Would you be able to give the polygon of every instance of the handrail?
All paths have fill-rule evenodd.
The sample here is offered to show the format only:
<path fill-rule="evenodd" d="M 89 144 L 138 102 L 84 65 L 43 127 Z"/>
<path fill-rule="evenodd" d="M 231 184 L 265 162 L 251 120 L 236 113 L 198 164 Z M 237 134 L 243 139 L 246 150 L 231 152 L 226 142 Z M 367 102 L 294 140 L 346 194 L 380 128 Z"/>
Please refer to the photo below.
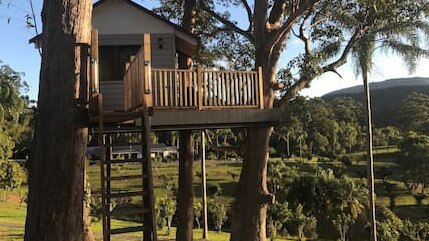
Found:
<path fill-rule="evenodd" d="M 257 71 L 232 71 L 205 69 L 198 67 L 195 69 L 181 69 L 151 68 L 150 63 L 150 35 L 145 34 L 142 47 L 135 56 L 131 56 L 128 64 L 127 62 L 124 77 L 124 105 L 126 111 L 131 111 L 136 109 L 142 107 L 144 97 L 148 107 L 163 109 L 171 109 L 186 108 L 203 110 L 210 109 L 257 108 L 264 110 L 262 72 L 260 66 Z"/>

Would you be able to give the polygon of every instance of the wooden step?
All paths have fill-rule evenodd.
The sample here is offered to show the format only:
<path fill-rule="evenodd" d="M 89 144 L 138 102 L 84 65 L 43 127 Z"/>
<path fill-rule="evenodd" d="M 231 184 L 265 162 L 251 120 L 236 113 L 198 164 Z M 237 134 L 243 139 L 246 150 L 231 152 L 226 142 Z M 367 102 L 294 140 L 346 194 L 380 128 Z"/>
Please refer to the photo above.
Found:
<path fill-rule="evenodd" d="M 143 226 L 138 226 L 134 227 L 120 228 L 115 229 L 111 229 L 110 232 L 112 234 L 118 234 L 127 233 L 143 231 L 145 230 L 145 227 Z"/>
<path fill-rule="evenodd" d="M 135 179 L 147 178 L 147 175 L 126 175 L 122 176 L 113 176 L 109 178 L 106 179 L 109 181 L 126 180 Z"/>
<path fill-rule="evenodd" d="M 114 198 L 127 197 L 138 196 L 142 196 L 147 194 L 147 192 L 143 191 L 137 191 L 133 192 L 124 192 L 112 193 L 107 195 L 108 198 Z"/>
<path fill-rule="evenodd" d="M 120 215 L 133 215 L 133 214 L 137 215 L 141 215 L 145 214 L 150 213 L 150 210 L 146 208 L 140 207 L 139 208 L 133 207 L 123 207 L 121 208 L 116 208 L 112 211 L 110 212 L 111 214 Z"/>

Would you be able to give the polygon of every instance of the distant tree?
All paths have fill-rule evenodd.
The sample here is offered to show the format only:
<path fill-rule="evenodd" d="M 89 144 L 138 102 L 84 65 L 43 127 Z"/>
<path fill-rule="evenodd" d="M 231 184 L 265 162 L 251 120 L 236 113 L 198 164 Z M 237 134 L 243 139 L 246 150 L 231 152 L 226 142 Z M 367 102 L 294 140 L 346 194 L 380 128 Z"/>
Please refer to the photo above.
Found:
<path fill-rule="evenodd" d="M 397 117 L 400 125 L 405 131 L 413 130 L 415 131 L 420 130 L 426 126 L 429 119 L 429 96 L 421 93 L 415 92 L 411 92 L 403 101 L 401 107 L 399 108 Z"/>
<path fill-rule="evenodd" d="M 406 174 L 404 176 L 405 180 L 403 181 L 410 183 L 416 189 L 420 184 L 421 188 L 421 194 L 425 194 L 425 189 L 429 180 L 429 136 L 428 136 L 411 131 L 407 133 L 407 134 L 403 141 L 400 144 L 400 155 L 401 165 Z"/>
<path fill-rule="evenodd" d="M 279 189 L 281 188 L 283 176 L 284 176 L 285 172 L 284 172 L 286 167 L 285 163 L 281 160 L 277 159 L 271 159 L 268 161 L 267 172 L 267 178 L 268 178 L 267 182 L 269 186 L 268 189 L 269 189 L 271 193 L 276 194 Z"/>
<path fill-rule="evenodd" d="M 25 93 L 28 87 L 27 83 L 22 80 L 22 74 L 3 64 L 4 65 L 0 65 L 0 160 L 5 160 L 11 156 L 15 147 L 17 144 L 24 148 L 29 148 L 32 139 L 31 132 L 31 128 L 29 128 L 29 123 L 31 119 L 32 112 L 28 106 L 29 102 L 28 97 L 22 95 L 21 92 Z"/>
<path fill-rule="evenodd" d="M 295 230 L 293 230 L 297 233 L 298 239 L 298 240 L 302 240 L 311 239 L 317 238 L 317 234 L 316 230 L 317 226 L 317 220 L 315 217 L 304 214 L 303 210 L 303 206 L 299 203 L 298 206 L 292 210 L 292 212 L 290 216 L 290 221 L 289 221 L 291 225 Z"/>
<path fill-rule="evenodd" d="M 286 227 L 286 226 L 289 222 L 291 218 L 292 213 L 287 202 L 283 202 L 281 203 L 276 201 L 273 205 L 269 207 L 267 214 L 267 229 L 269 238 L 273 241 L 275 240 L 277 235 L 278 231 L 283 230 L 283 233 L 287 232 Z"/>
<path fill-rule="evenodd" d="M 329 102 L 335 114 L 336 118 L 338 122 L 355 123 L 362 125 L 364 122 L 363 118 L 364 116 L 364 109 L 362 103 L 357 101 L 350 97 L 337 97 L 330 101 Z"/>
<path fill-rule="evenodd" d="M 25 172 L 23 169 L 17 162 L 4 160 L 0 160 L 0 189 L 2 189 L 4 193 L 3 200 L 4 201 L 6 201 L 6 192 L 15 189 L 20 188 L 23 181 L 25 180 L 26 176 Z"/>

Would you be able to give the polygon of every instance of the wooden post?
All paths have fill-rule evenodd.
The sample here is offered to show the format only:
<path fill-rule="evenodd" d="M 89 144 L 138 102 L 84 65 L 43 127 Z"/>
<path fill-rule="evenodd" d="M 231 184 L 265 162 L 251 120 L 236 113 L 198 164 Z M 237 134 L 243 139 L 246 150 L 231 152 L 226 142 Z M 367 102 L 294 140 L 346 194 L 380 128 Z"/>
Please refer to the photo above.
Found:
<path fill-rule="evenodd" d="M 264 109 L 264 88 L 263 77 L 262 68 L 260 65 L 258 68 L 258 75 L 259 93 L 259 107 L 260 109 Z"/>
<path fill-rule="evenodd" d="M 91 96 L 93 96 L 99 93 L 99 60 L 98 39 L 98 30 L 96 29 L 92 29 L 91 34 L 91 79 L 90 86 Z"/>
<path fill-rule="evenodd" d="M 206 177 L 205 160 L 206 162 L 205 155 L 205 134 L 204 130 L 202 131 L 201 132 L 201 166 L 202 186 L 202 196 L 203 226 L 203 237 L 201 237 L 205 240 L 208 240 L 208 229 L 207 200 L 206 181 Z"/>
<path fill-rule="evenodd" d="M 204 92 L 203 83 L 204 79 L 203 74 L 203 70 L 201 66 L 199 64 L 197 67 L 197 73 L 198 91 L 198 109 L 201 110 L 203 109 L 203 98 Z"/>
<path fill-rule="evenodd" d="M 143 37 L 143 49 L 142 49 L 144 69 L 144 98 L 146 98 L 146 105 L 148 108 L 153 106 L 152 102 L 152 98 L 151 67 L 151 45 L 150 34 L 144 34 Z"/>

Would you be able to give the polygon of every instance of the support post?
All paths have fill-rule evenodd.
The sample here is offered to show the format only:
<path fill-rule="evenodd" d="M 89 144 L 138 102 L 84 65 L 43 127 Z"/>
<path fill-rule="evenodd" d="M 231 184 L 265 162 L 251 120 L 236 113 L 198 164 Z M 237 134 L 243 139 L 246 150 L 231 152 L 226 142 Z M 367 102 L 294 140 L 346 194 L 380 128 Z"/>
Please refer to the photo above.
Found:
<path fill-rule="evenodd" d="M 151 72 L 151 43 L 150 34 L 144 34 L 143 37 L 143 47 L 142 51 L 144 68 L 144 82 L 143 80 L 144 86 L 144 95 L 147 108 L 153 107 L 152 102 L 152 93 Z"/>
<path fill-rule="evenodd" d="M 205 240 L 208 240 L 208 223 L 207 198 L 206 177 L 205 160 L 206 162 L 205 155 L 205 134 L 204 130 L 202 131 L 201 132 L 201 166 L 202 186 L 202 197 L 203 225 L 203 237 L 201 237 Z"/>
<path fill-rule="evenodd" d="M 99 53 L 98 44 L 99 46 L 98 39 L 98 30 L 96 29 L 92 29 L 91 34 L 91 79 L 90 86 L 91 96 L 94 97 L 98 92 L 99 94 Z"/>

